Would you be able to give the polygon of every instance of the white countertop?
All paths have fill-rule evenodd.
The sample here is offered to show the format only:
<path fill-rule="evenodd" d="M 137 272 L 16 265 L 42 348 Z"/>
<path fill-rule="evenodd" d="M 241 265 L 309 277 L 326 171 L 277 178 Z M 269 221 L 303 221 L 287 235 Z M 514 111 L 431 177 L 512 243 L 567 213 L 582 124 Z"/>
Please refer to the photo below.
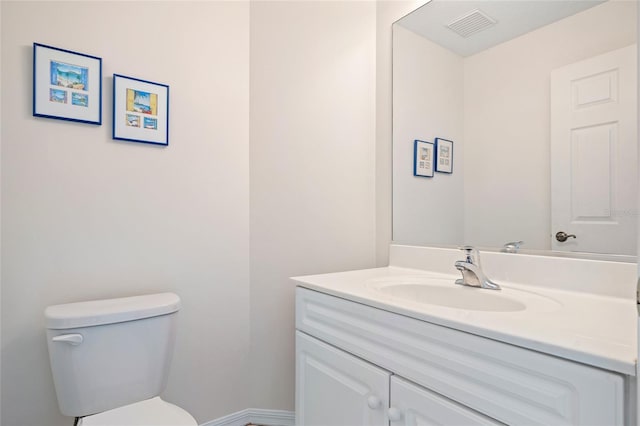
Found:
<path fill-rule="evenodd" d="M 637 339 L 636 335 L 637 307 L 634 299 L 587 292 L 562 290 L 548 287 L 512 283 L 495 279 L 506 291 L 515 290 L 530 292 L 557 301 L 551 309 L 545 308 L 543 312 L 530 310 L 511 312 L 493 312 L 456 309 L 443 306 L 426 304 L 390 296 L 377 291 L 371 283 L 383 279 L 393 277 L 427 277 L 451 280 L 451 286 L 459 275 L 393 266 L 389 267 L 297 277 L 291 278 L 300 286 L 417 319 L 579 362 L 628 375 L 636 375 Z M 494 291 L 480 289 L 473 291 Z"/>

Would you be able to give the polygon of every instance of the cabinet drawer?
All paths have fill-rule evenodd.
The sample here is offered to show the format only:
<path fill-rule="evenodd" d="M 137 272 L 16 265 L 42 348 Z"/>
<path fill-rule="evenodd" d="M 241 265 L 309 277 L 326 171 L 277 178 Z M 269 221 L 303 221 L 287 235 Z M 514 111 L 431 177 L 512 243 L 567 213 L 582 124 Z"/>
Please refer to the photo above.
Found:
<path fill-rule="evenodd" d="M 555 425 L 623 425 L 624 379 L 620 375 L 548 355 L 447 328 L 299 287 L 296 291 L 296 328 L 358 356 L 497 420 L 512 425 L 524 424 Z"/>

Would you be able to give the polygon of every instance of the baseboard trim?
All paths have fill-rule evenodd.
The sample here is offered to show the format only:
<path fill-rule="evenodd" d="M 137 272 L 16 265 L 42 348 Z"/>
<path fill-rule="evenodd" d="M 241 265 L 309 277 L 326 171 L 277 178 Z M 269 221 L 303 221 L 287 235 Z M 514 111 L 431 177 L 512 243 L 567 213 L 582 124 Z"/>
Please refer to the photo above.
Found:
<path fill-rule="evenodd" d="M 295 413 L 291 411 L 279 410 L 257 409 L 249 409 L 250 413 L 250 421 L 255 424 L 267 426 L 295 426 Z"/>
<path fill-rule="evenodd" d="M 249 408 L 225 416 L 202 424 L 201 426 L 244 426 L 251 423 L 266 426 L 295 426 L 295 413 L 291 411 L 279 410 L 259 409 Z"/>
<path fill-rule="evenodd" d="M 199 426 L 244 426 L 250 423 L 249 409 L 244 409 L 246 410 L 239 411 L 211 421 L 202 424 Z"/>

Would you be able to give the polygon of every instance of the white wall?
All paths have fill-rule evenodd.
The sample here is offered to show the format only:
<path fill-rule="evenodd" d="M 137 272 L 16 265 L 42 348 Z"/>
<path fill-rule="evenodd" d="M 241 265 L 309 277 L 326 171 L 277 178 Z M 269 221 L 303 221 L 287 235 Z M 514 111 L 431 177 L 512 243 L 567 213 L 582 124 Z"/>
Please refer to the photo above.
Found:
<path fill-rule="evenodd" d="M 87 2 L 2 2 L 2 112 L 2 425 L 7 426 L 70 425 L 70 420 L 59 415 L 50 371 L 45 339 L 43 311 L 48 304 L 161 291 L 176 291 L 183 300 L 173 367 L 165 397 L 188 409 L 201 423 L 248 406 L 247 381 L 249 338 L 249 131 L 249 4 L 244 2 L 133 2 Z M 103 57 L 103 126 L 97 126 L 31 117 L 32 42 L 36 41 Z M 111 140 L 111 75 L 115 72 L 169 84 L 171 88 L 171 131 L 169 148 Z"/>
<path fill-rule="evenodd" d="M 522 240 L 526 242 L 525 248 L 550 250 L 550 207 L 549 124 L 550 109 L 549 90 L 550 72 L 556 68 L 635 43 L 636 39 L 636 1 L 609 1 L 465 59 L 465 92 L 464 129 L 466 154 L 465 171 L 465 238 L 468 243 L 499 247 L 507 241 Z"/>
<path fill-rule="evenodd" d="M 293 409 L 293 286 L 288 276 L 375 266 L 386 261 L 390 231 L 391 93 L 391 23 L 422 2 L 253 2 L 108 3 L 94 2 L 2 3 L 2 81 L 2 119 L 2 334 L 2 425 L 65 425 L 70 421 L 58 414 L 45 346 L 43 309 L 50 304 L 155 291 L 176 291 L 183 299 L 176 354 L 165 398 L 186 407 L 201 423 L 247 407 Z M 31 117 L 31 44 L 36 41 L 104 57 L 104 125 L 99 127 Z M 171 86 L 171 145 L 167 148 L 111 141 L 111 78 L 113 72 L 164 82 Z M 165 31 L 144 32 L 139 25 L 115 25 L 125 17 L 144 16 Z M 62 7 L 75 22 L 74 31 L 49 23 Z M 143 40 L 146 54 L 141 58 L 131 40 Z"/>
<path fill-rule="evenodd" d="M 252 364 L 251 400 L 254 407 L 293 410 L 294 374 L 294 284 L 287 277 L 298 275 L 371 267 L 375 265 L 375 91 L 376 7 L 374 2 L 253 2 L 251 6 L 251 343 Z"/>
<path fill-rule="evenodd" d="M 422 244 L 426 241 L 433 245 L 463 243 L 463 170 L 464 166 L 463 113 L 464 108 L 463 73 L 463 58 L 422 37 L 396 24 L 394 29 L 393 50 L 393 141 L 393 240 L 408 244 Z M 414 139 L 435 142 L 436 137 L 454 141 L 454 161 L 452 174 L 437 173 L 431 178 L 413 176 Z"/>

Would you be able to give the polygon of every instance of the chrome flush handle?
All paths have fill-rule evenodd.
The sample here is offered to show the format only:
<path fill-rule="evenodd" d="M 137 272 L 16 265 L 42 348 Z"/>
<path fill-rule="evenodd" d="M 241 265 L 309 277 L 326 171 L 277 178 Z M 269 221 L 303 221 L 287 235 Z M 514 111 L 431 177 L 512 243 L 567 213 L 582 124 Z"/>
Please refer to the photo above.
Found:
<path fill-rule="evenodd" d="M 76 333 L 72 333 L 74 334 L 64 334 L 53 337 L 52 340 L 54 342 L 60 342 L 68 344 L 74 346 L 80 345 L 83 341 L 83 335 Z"/>

